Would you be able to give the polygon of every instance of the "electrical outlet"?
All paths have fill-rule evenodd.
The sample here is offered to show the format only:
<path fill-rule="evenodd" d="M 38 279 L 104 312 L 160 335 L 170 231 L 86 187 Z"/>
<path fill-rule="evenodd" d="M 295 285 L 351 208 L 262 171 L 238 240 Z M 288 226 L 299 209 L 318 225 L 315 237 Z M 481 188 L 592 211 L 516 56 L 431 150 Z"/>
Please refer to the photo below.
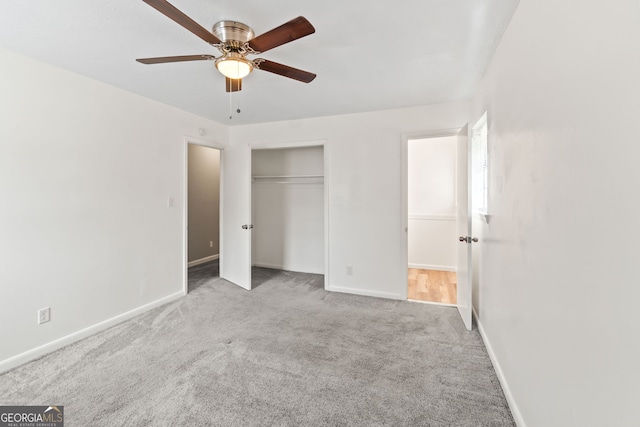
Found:
<path fill-rule="evenodd" d="M 210 248 L 214 247 L 213 246 L 213 241 L 210 241 Z"/>
<path fill-rule="evenodd" d="M 46 307 L 38 310 L 38 324 L 40 324 L 45 323 L 50 321 L 50 307 Z"/>
<path fill-rule="evenodd" d="M 346 269 L 346 274 L 349 275 L 353 275 L 353 267 L 351 266 L 347 266 Z"/>

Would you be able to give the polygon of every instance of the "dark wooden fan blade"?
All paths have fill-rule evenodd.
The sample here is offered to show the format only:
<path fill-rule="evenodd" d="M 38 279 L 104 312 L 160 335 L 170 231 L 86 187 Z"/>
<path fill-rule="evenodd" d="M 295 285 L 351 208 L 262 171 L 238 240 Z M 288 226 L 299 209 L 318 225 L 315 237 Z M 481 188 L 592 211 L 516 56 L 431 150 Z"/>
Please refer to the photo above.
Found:
<path fill-rule="evenodd" d="M 316 74 L 305 71 L 271 61 L 261 59 L 253 61 L 258 69 L 276 74 L 300 81 L 306 83 L 308 83 L 315 79 Z"/>
<path fill-rule="evenodd" d="M 281 45 L 314 33 L 315 29 L 309 21 L 305 17 L 300 16 L 249 41 L 248 45 L 258 53 L 267 51 Z"/>
<path fill-rule="evenodd" d="M 222 42 L 217 37 L 194 21 L 182 12 L 165 0 L 143 0 L 143 1 L 188 30 L 210 44 L 217 44 Z"/>
<path fill-rule="evenodd" d="M 234 79 L 226 78 L 226 92 L 233 92 L 240 91 L 242 88 L 242 79 Z"/>
<path fill-rule="evenodd" d="M 211 55 L 206 55 L 194 55 L 176 56 L 164 57 L 144 58 L 136 59 L 136 61 L 145 64 L 151 64 L 166 63 L 187 61 L 210 60 L 216 59 Z"/>

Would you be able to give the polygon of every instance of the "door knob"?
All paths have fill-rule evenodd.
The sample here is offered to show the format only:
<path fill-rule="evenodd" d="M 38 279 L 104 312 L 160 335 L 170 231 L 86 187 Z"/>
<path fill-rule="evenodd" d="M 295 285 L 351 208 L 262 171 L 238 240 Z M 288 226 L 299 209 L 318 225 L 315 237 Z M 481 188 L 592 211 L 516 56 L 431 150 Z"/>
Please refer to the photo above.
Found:
<path fill-rule="evenodd" d="M 478 238 L 474 237 L 474 238 L 467 236 L 466 237 L 460 236 L 459 239 L 460 242 L 468 242 L 466 243 L 478 242 Z"/>
<path fill-rule="evenodd" d="M 244 224 L 243 226 L 242 224 L 242 229 L 246 230 L 248 229 L 252 229 L 254 228 L 253 224 Z"/>

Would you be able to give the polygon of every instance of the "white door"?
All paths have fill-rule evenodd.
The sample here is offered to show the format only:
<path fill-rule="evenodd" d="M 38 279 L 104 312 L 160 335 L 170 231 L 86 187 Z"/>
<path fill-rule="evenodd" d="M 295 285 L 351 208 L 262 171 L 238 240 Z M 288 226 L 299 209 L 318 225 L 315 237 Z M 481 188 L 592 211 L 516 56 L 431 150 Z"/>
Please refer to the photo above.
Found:
<path fill-rule="evenodd" d="M 234 145 L 221 151 L 221 242 L 220 277 L 248 290 L 251 289 L 251 220 L 251 151 L 249 145 Z"/>
<path fill-rule="evenodd" d="M 459 238 L 457 250 L 457 263 L 456 267 L 457 285 L 457 306 L 463 321 L 468 330 L 472 330 L 472 285 L 471 276 L 472 272 L 471 265 L 472 260 L 471 253 L 471 227 L 469 186 L 469 169 L 470 159 L 469 148 L 468 125 L 465 125 L 458 134 L 457 143 L 457 155 L 456 168 L 457 172 L 456 187 L 456 198 L 457 210 L 456 214 L 457 232 Z"/>

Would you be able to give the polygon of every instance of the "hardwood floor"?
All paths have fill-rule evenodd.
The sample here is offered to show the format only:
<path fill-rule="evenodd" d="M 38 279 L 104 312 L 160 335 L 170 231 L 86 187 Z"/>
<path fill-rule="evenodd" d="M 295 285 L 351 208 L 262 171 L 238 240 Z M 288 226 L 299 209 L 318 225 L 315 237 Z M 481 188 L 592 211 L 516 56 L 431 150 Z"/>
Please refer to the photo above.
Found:
<path fill-rule="evenodd" d="M 456 273 L 447 271 L 425 270 L 408 268 L 408 299 L 414 300 L 434 302 L 450 304 L 456 304 L 457 294 Z"/>

